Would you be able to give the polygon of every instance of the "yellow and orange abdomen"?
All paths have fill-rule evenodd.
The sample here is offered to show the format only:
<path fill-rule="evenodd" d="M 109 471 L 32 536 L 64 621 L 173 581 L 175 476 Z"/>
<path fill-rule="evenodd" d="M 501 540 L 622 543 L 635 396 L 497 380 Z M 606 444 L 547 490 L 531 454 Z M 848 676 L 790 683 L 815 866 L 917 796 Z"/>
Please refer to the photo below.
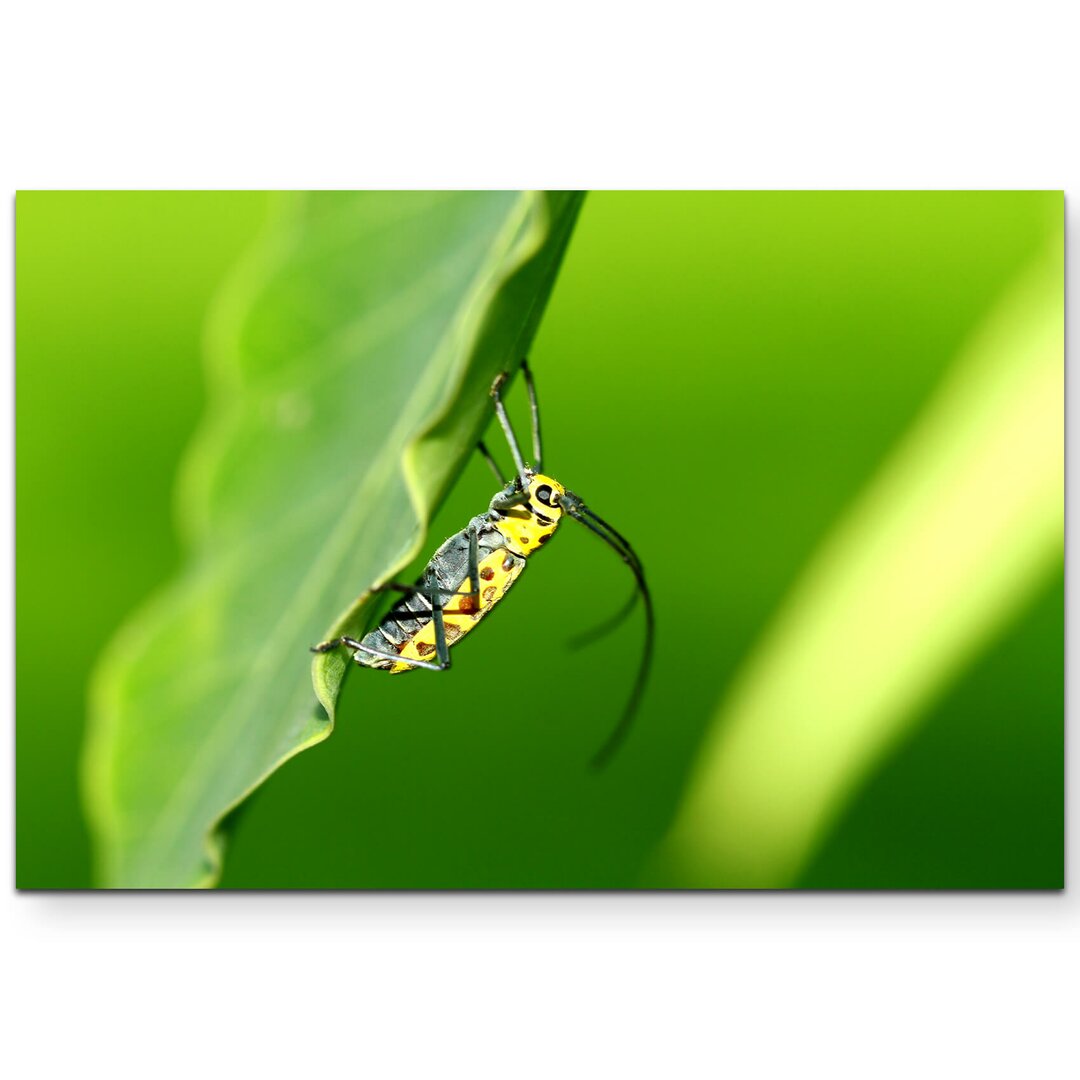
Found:
<path fill-rule="evenodd" d="M 468 634 L 491 609 L 500 601 L 525 567 L 524 560 L 505 549 L 497 549 L 479 562 L 479 595 L 477 600 L 467 595 L 459 595 L 448 598 L 444 610 L 444 623 L 447 645 L 451 647 Z M 404 658 L 432 661 L 435 657 L 435 621 L 431 618 L 400 650 L 399 655 Z M 388 669 L 391 674 L 415 670 L 407 664 L 398 662 Z M 469 593 L 472 587 L 471 579 L 467 577 L 458 588 L 461 593 Z"/>

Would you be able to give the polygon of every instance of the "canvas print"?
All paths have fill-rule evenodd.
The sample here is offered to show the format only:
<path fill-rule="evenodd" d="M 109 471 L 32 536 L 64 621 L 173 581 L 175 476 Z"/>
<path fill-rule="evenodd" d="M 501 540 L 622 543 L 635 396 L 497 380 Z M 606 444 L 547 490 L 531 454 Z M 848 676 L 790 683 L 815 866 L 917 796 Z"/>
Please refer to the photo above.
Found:
<path fill-rule="evenodd" d="M 1063 868 L 1063 194 L 1059 191 L 571 192 L 567 191 L 29 192 L 17 194 L 17 883 L 20 889 L 1061 889 Z"/>

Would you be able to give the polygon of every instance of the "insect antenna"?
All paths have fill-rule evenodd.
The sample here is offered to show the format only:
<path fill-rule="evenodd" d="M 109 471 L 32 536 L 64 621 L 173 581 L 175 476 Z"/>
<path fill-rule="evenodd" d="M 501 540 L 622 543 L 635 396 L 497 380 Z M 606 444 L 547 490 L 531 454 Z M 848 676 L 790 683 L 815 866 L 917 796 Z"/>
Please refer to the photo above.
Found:
<path fill-rule="evenodd" d="M 605 529 L 629 552 L 640 565 L 640 561 L 634 552 L 630 542 L 624 537 L 607 522 L 594 512 L 587 506 L 579 502 L 579 509 L 590 518 Z"/>
<path fill-rule="evenodd" d="M 613 632 L 632 612 L 636 605 L 640 594 L 636 585 L 624 605 L 614 614 L 590 629 L 575 635 L 568 639 L 567 645 L 572 651 L 576 651 L 589 645 Z"/>
<path fill-rule="evenodd" d="M 642 564 L 631 546 L 619 533 L 590 510 L 575 496 L 568 491 L 562 501 L 565 510 L 577 521 L 593 532 L 618 553 L 631 569 L 645 606 L 646 628 L 644 647 L 635 682 L 621 718 L 607 740 L 590 762 L 594 768 L 603 768 L 622 744 L 628 734 L 646 685 L 652 660 L 655 631 L 654 611 Z M 626 616 L 620 611 L 620 619 Z"/>

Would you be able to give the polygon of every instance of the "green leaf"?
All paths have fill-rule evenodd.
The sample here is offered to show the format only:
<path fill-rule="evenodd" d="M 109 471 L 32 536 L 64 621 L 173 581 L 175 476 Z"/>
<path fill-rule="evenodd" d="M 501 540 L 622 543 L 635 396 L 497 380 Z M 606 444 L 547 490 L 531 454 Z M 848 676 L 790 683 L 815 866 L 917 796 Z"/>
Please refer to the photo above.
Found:
<path fill-rule="evenodd" d="M 397 573 L 421 551 L 427 524 L 491 415 L 488 391 L 497 372 L 515 367 L 535 332 L 582 199 L 577 193 L 329 193 L 286 198 L 262 242 L 224 288 L 207 334 L 212 406 L 182 468 L 178 512 L 191 552 L 180 575 L 123 626 L 101 660 L 92 687 L 90 732 L 84 762 L 84 791 L 97 845 L 100 883 L 114 887 L 184 887 L 213 884 L 221 871 L 221 819 L 287 759 L 329 736 L 346 657 L 329 653 L 311 663 L 310 644 L 363 623 L 368 596 L 356 593 Z"/>

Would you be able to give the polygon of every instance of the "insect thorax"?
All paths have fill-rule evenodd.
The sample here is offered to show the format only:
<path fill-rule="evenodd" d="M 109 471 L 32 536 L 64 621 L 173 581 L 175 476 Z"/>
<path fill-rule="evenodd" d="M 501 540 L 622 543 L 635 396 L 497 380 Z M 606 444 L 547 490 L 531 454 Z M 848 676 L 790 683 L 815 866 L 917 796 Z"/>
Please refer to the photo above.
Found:
<path fill-rule="evenodd" d="M 527 474 L 529 478 L 529 498 L 527 502 L 506 510 L 493 511 L 490 516 L 492 524 L 497 528 L 509 550 L 524 557 L 528 557 L 546 543 L 557 528 L 563 513 L 558 501 L 565 492 L 561 484 L 553 479 L 541 474 Z"/>

